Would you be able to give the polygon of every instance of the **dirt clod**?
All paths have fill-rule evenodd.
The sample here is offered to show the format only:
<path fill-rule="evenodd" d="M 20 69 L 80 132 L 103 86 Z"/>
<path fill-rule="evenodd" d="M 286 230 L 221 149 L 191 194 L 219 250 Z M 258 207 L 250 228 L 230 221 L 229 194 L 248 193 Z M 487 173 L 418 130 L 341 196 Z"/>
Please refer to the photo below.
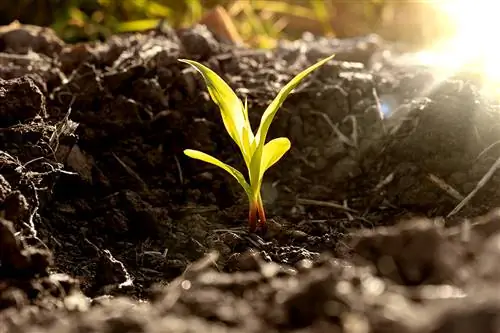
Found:
<path fill-rule="evenodd" d="M 20 77 L 20 78 L 9 80 L 0 80 L 0 123 L 2 127 L 7 127 L 16 123 L 25 121 L 38 116 L 43 118 L 47 117 L 46 108 L 46 98 L 32 79 L 25 77 Z"/>

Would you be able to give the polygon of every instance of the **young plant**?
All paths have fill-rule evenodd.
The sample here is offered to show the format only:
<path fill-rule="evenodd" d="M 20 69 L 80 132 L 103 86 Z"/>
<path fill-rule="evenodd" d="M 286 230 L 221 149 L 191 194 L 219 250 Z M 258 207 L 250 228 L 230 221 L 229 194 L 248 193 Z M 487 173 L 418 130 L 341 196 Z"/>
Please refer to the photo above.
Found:
<path fill-rule="evenodd" d="M 290 148 L 291 144 L 288 138 L 282 137 L 271 140 L 265 144 L 268 131 L 276 113 L 292 90 L 310 73 L 334 57 L 333 55 L 318 62 L 295 76 L 278 94 L 262 115 L 258 131 L 254 134 L 251 128 L 248 115 L 247 100 L 243 103 L 224 80 L 219 77 L 216 73 L 207 67 L 195 61 L 183 59 L 178 60 L 192 66 L 202 75 L 207 86 L 208 91 L 212 99 L 219 107 L 226 130 L 240 150 L 248 171 L 248 181 L 240 171 L 205 153 L 195 150 L 187 149 L 183 152 L 188 156 L 217 166 L 226 171 L 236 179 L 243 188 L 249 198 L 249 223 L 250 231 L 254 232 L 258 228 L 265 229 L 266 218 L 261 195 L 261 186 L 264 173 L 279 160 Z"/>

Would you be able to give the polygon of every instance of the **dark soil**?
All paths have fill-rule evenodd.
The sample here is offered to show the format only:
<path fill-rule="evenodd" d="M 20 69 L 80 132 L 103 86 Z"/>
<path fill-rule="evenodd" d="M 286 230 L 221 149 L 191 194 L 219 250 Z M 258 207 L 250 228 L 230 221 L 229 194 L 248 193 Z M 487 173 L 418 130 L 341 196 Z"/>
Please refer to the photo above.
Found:
<path fill-rule="evenodd" d="M 428 69 L 396 66 L 391 60 L 398 50 L 375 35 L 346 40 L 305 38 L 294 42 L 283 42 L 273 51 L 250 50 L 219 41 L 203 26 L 175 31 L 167 27 L 146 33 L 115 36 L 102 43 L 65 45 L 52 31 L 32 26 L 13 25 L 0 28 L 0 206 L 0 332 L 370 332 L 425 333 L 500 332 L 499 262 L 500 246 L 499 176 L 494 174 L 459 212 L 452 211 L 492 167 L 500 153 L 499 106 L 480 94 L 480 85 L 465 72 L 442 81 Z M 248 97 L 253 125 L 280 88 L 301 70 L 333 52 L 338 56 L 306 79 L 286 101 L 271 128 L 270 137 L 287 136 L 292 142 L 291 152 L 267 174 L 263 192 L 270 228 L 263 237 L 247 233 L 247 199 L 237 183 L 218 168 L 183 156 L 183 148 L 201 149 L 243 169 L 239 153 L 224 131 L 218 110 L 209 99 L 202 79 L 177 58 L 195 59 L 214 69 L 243 97 Z"/>

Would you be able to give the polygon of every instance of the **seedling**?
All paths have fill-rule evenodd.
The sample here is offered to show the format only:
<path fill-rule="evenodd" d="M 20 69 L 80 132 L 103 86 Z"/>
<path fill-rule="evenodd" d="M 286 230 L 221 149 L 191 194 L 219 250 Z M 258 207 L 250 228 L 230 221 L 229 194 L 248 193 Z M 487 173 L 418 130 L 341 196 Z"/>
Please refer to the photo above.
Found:
<path fill-rule="evenodd" d="M 200 151 L 189 149 L 183 151 L 188 156 L 215 165 L 226 171 L 236 179 L 243 188 L 249 198 L 249 226 L 251 232 L 255 232 L 257 228 L 265 229 L 266 218 L 261 195 L 261 186 L 264 173 L 279 160 L 291 147 L 290 139 L 283 137 L 277 138 L 265 143 L 268 131 L 276 113 L 292 90 L 310 73 L 334 57 L 333 55 L 318 62 L 295 76 L 278 94 L 265 111 L 261 119 L 257 133 L 253 133 L 249 121 L 247 100 L 243 103 L 224 80 L 219 77 L 216 73 L 207 67 L 195 61 L 183 59 L 178 60 L 192 66 L 202 75 L 207 86 L 208 91 L 212 99 L 219 107 L 226 130 L 230 136 L 239 148 L 244 159 L 248 173 L 248 181 L 241 172 L 214 157 Z"/>

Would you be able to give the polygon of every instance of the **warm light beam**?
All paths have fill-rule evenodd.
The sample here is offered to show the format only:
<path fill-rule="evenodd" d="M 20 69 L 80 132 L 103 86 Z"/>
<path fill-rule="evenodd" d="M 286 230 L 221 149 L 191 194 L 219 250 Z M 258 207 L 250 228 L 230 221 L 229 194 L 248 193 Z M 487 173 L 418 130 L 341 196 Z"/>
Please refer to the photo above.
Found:
<path fill-rule="evenodd" d="M 448 64 L 446 66 L 457 69 L 465 66 L 469 66 L 475 70 L 479 71 L 485 80 L 491 84 L 500 84 L 500 44 L 498 41 L 498 37 L 500 30 L 500 18 L 498 14 L 500 7 L 500 2 L 492 0 L 443 0 L 435 2 L 437 8 L 450 18 L 454 24 L 455 34 L 452 38 L 439 46 L 439 50 L 448 55 L 442 59 L 447 59 Z"/>

